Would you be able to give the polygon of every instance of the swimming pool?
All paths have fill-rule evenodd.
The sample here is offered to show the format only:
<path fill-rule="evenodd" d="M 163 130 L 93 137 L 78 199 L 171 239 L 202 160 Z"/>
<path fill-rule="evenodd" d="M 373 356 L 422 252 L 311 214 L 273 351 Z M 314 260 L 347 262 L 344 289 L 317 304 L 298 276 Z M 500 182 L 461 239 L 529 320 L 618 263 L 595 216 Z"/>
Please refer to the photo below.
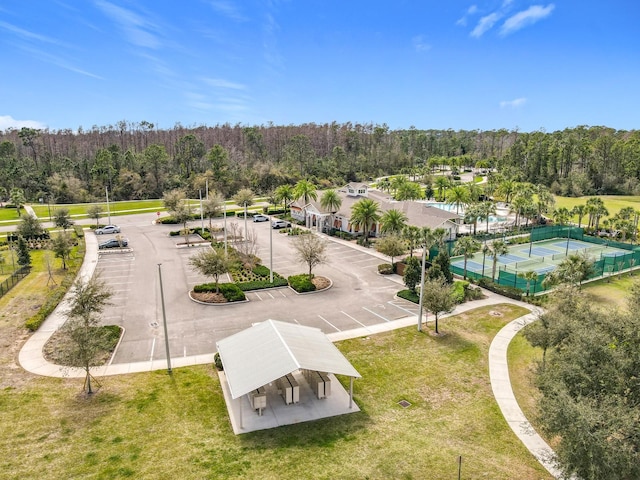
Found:
<path fill-rule="evenodd" d="M 421 202 L 428 206 L 438 208 L 446 211 L 456 213 L 456 208 L 454 204 L 450 204 L 441 202 Z M 489 218 L 489 223 L 502 222 L 509 220 L 508 218 L 503 216 L 493 216 L 492 214 Z M 464 207 L 460 207 L 458 212 L 461 217 L 464 217 Z"/>

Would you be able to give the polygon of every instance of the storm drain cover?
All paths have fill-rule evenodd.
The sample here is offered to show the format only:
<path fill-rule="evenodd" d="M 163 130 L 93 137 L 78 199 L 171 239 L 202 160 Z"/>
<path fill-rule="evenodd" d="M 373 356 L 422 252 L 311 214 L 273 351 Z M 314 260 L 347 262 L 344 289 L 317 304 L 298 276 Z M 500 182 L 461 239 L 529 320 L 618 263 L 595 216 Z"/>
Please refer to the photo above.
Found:
<path fill-rule="evenodd" d="M 404 408 L 409 408 L 407 407 L 411 406 L 411 403 L 405 400 L 402 400 L 397 403 Z"/>
<path fill-rule="evenodd" d="M 151 327 L 156 328 L 160 325 L 156 322 L 151 322 L 150 325 Z"/>

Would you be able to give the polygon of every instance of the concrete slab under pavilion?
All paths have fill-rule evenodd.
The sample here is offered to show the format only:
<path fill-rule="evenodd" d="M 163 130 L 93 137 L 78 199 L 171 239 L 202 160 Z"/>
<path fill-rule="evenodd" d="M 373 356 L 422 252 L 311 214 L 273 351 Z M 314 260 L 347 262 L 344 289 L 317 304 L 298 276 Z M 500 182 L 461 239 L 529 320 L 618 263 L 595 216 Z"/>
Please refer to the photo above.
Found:
<path fill-rule="evenodd" d="M 333 374 L 329 375 L 332 382 L 332 392 L 329 397 L 322 399 L 317 398 L 299 371 L 293 373 L 300 386 L 300 403 L 286 405 L 274 384 L 265 386 L 267 397 L 267 406 L 262 412 L 261 416 L 253 409 L 246 395 L 232 400 L 224 372 L 218 372 L 234 434 L 241 434 L 288 425 L 311 421 L 361 411 L 354 401 L 349 408 L 350 398 L 349 393 L 336 378 Z"/>

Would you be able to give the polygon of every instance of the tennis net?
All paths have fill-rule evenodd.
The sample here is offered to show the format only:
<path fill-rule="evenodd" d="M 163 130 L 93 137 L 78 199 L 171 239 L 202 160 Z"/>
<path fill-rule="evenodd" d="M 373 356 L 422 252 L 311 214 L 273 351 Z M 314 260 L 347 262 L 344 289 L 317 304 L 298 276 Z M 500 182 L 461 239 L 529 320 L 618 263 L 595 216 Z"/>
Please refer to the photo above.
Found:
<path fill-rule="evenodd" d="M 540 257 L 538 258 L 534 258 L 516 263 L 515 266 L 516 269 L 519 269 L 523 267 L 539 264 L 544 262 L 544 257 Z"/>

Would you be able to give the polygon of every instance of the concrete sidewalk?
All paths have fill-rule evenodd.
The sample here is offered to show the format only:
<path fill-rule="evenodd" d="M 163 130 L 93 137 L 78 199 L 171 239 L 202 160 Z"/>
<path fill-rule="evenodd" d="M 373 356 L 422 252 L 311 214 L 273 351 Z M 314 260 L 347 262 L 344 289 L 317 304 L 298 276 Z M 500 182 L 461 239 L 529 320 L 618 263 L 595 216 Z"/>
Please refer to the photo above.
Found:
<path fill-rule="evenodd" d="M 520 329 L 537 318 L 538 310 L 529 304 L 509 299 L 484 290 L 486 298 L 457 306 L 453 312 L 439 318 L 444 318 L 484 306 L 506 303 L 517 304 L 533 312 L 511 322 L 501 329 L 492 342 L 489 351 L 489 372 L 493 393 L 505 419 L 516 435 L 546 469 L 556 478 L 562 477 L 553 460 L 553 451 L 531 426 L 518 405 L 511 387 L 507 362 L 507 350 L 510 342 Z M 27 341 L 19 353 L 19 363 L 27 371 L 41 376 L 82 378 L 85 374 L 83 369 L 63 369 L 59 366 L 48 362 L 43 355 L 43 347 L 51 336 L 66 320 L 64 313 L 69 307 L 67 296 L 32 336 Z M 326 335 L 334 342 L 342 340 L 361 337 L 411 326 L 417 327 L 417 316 L 408 316 L 397 320 L 351 330 L 333 333 Z M 149 361 L 123 364 L 111 364 L 93 369 L 95 376 L 106 376 L 158 370 L 168 368 L 166 360 Z M 86 281 L 92 277 L 96 269 L 98 256 L 97 240 L 94 235 L 85 235 L 86 254 L 78 276 Z M 214 362 L 214 353 L 203 355 L 171 358 L 171 363 L 173 368 L 210 363 Z M 329 237 L 332 240 L 372 254 L 386 261 L 386 257 L 377 252 Z M 397 276 L 389 280 L 401 283 L 401 279 Z M 429 315 L 428 320 L 432 321 L 433 316 Z"/>

